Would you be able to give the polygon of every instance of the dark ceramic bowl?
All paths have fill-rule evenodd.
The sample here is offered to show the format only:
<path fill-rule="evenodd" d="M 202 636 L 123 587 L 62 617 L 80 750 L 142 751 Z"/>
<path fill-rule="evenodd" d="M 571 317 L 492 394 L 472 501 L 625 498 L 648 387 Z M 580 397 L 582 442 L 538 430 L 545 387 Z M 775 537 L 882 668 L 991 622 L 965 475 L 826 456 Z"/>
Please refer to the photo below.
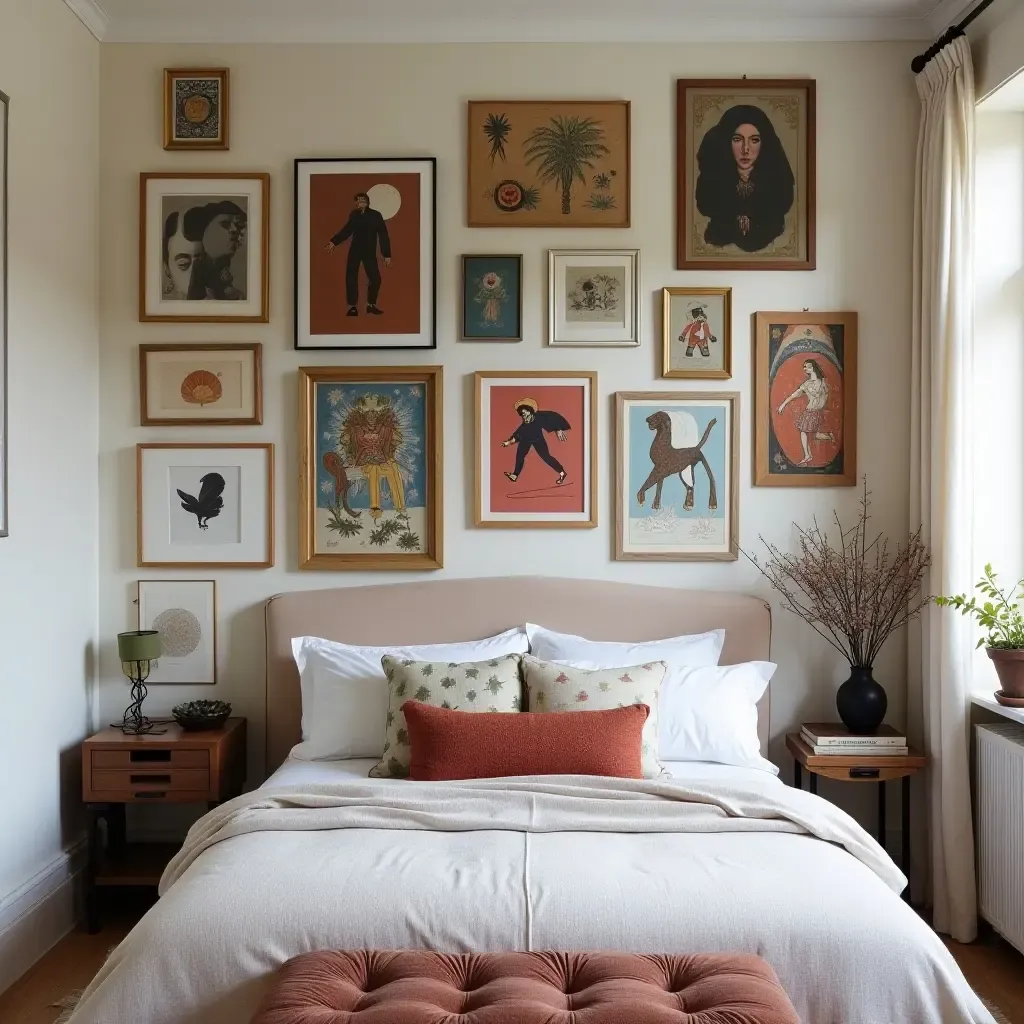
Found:
<path fill-rule="evenodd" d="M 230 715 L 232 709 L 230 703 L 217 700 L 196 700 L 175 706 L 172 710 L 172 715 L 181 727 L 187 731 L 200 731 L 215 730 L 222 727 Z"/>

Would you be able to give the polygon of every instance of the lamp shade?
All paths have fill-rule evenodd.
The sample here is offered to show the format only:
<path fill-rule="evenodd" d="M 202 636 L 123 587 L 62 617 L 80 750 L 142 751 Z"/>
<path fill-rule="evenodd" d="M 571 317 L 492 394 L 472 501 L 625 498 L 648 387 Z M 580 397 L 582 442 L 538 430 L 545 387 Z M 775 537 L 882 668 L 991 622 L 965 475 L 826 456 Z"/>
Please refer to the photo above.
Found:
<path fill-rule="evenodd" d="M 125 662 L 146 661 L 158 659 L 162 653 L 162 646 L 159 632 L 154 630 L 124 632 L 117 635 L 120 661 Z"/>

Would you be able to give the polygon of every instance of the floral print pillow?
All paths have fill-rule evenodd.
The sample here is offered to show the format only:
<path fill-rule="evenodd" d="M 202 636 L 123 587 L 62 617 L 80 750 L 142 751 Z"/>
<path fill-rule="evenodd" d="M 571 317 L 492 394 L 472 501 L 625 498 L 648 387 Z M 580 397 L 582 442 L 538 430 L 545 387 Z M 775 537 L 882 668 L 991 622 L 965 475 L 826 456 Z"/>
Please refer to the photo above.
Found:
<path fill-rule="evenodd" d="M 635 704 L 646 704 L 650 709 L 642 734 L 642 770 L 645 778 L 654 778 L 668 774 L 658 758 L 658 705 L 660 689 L 667 670 L 666 662 L 658 661 L 627 668 L 585 670 L 557 662 L 546 662 L 527 655 L 522 658 L 528 712 L 545 712 L 609 710 Z"/>
<path fill-rule="evenodd" d="M 517 712 L 521 710 L 522 694 L 519 667 L 522 655 L 508 655 L 482 662 L 466 663 L 416 661 L 385 655 L 381 662 L 390 689 L 384 749 L 381 761 L 369 771 L 369 777 L 388 778 L 408 778 L 411 752 L 406 720 L 401 707 L 409 699 L 436 707 L 473 712 Z"/>

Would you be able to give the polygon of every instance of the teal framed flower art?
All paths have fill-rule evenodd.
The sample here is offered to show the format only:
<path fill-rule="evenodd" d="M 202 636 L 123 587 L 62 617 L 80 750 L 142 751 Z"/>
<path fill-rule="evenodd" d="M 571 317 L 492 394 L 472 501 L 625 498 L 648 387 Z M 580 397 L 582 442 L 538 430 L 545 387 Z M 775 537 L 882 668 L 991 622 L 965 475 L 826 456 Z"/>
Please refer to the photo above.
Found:
<path fill-rule="evenodd" d="M 518 342 L 522 340 L 522 255 L 463 255 L 462 314 L 461 341 L 476 341 Z"/>

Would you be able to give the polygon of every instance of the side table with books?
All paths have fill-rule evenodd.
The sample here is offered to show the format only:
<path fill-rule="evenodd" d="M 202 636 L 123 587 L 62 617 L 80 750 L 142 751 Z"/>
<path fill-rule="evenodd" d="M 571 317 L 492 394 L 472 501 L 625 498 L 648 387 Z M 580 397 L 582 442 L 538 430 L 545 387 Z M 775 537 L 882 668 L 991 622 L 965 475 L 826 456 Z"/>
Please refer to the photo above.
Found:
<path fill-rule="evenodd" d="M 817 777 L 821 776 L 845 782 L 872 782 L 878 785 L 878 841 L 885 849 L 886 799 L 885 782 L 902 778 L 902 871 L 909 876 L 910 852 L 910 778 L 927 765 L 927 757 L 909 746 L 906 737 L 885 724 L 871 735 L 853 735 L 840 724 L 826 723 L 810 723 L 802 726 L 800 732 L 787 734 L 785 745 L 794 758 L 794 787 L 802 788 L 803 769 L 809 773 L 810 792 L 817 793 Z M 903 895 L 909 902 L 910 890 L 909 884 Z"/>

